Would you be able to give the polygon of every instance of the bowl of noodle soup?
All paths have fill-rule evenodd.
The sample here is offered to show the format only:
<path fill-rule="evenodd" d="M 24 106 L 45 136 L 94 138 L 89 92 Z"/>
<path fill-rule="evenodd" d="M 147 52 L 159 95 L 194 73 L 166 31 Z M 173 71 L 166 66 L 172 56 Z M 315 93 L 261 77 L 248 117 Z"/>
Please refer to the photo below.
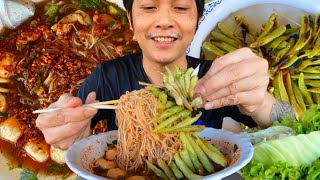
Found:
<path fill-rule="evenodd" d="M 206 128 L 203 131 L 198 133 L 198 135 L 214 145 L 223 153 L 228 160 L 228 166 L 220 171 L 214 173 L 203 177 L 202 179 L 221 179 L 239 171 L 243 167 L 249 162 L 253 155 L 253 148 L 250 142 L 245 138 L 237 134 L 218 129 L 210 128 Z M 92 165 L 96 160 L 105 155 L 106 150 L 108 149 L 108 145 L 112 144 L 117 139 L 118 135 L 118 131 L 110 131 L 89 137 L 81 140 L 74 144 L 67 150 L 66 157 L 66 161 L 71 170 L 80 176 L 86 179 L 98 180 L 107 179 L 107 178 L 93 174 L 92 169 Z M 149 173 L 147 177 L 150 177 Z"/>

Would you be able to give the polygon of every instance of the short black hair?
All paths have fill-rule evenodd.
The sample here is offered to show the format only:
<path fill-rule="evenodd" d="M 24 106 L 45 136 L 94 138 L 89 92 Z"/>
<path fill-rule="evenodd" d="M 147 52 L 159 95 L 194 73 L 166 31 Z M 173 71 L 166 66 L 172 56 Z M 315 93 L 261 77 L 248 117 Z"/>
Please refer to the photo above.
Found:
<path fill-rule="evenodd" d="M 204 7 L 204 0 L 195 0 L 196 2 L 197 9 L 198 15 L 198 17 L 201 17 L 203 15 Z M 133 0 L 123 0 L 124 7 L 125 7 L 127 11 L 131 14 L 133 2 Z"/>

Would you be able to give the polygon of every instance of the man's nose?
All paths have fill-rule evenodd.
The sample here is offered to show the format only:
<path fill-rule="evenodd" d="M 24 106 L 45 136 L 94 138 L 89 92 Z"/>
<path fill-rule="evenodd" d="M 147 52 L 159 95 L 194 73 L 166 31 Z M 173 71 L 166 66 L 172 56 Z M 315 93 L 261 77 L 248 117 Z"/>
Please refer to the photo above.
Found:
<path fill-rule="evenodd" d="M 173 14 L 170 10 L 166 9 L 164 10 L 159 11 L 159 15 L 157 16 L 156 23 L 156 27 L 159 28 L 166 29 L 173 28 L 175 23 L 175 22 Z"/>

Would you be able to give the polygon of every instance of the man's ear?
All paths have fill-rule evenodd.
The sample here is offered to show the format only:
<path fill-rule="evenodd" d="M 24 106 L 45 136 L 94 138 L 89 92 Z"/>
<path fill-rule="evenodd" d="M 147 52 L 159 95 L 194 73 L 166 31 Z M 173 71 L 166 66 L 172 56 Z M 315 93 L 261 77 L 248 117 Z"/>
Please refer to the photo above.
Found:
<path fill-rule="evenodd" d="M 133 32 L 133 26 L 131 16 L 131 15 L 127 10 L 127 14 L 126 12 L 128 20 L 130 27 L 130 28 Z"/>

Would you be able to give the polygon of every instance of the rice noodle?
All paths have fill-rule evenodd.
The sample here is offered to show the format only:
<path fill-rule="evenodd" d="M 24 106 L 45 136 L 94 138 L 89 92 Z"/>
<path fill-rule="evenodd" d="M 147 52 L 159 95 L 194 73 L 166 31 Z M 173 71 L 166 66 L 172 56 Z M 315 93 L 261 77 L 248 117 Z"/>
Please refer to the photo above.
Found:
<path fill-rule="evenodd" d="M 146 89 L 136 91 L 128 92 L 120 97 L 120 102 L 117 104 L 116 115 L 118 130 L 117 160 L 119 167 L 127 171 L 137 171 L 144 167 L 145 160 L 147 159 L 152 162 L 155 163 L 157 159 L 162 159 L 168 162 L 173 158 L 174 154 L 178 152 L 181 147 L 178 133 L 164 133 L 166 134 L 152 132 L 153 129 L 157 124 L 148 125 L 149 120 L 157 114 L 156 107 L 159 101 L 156 97 L 154 97 L 150 91 Z"/>

